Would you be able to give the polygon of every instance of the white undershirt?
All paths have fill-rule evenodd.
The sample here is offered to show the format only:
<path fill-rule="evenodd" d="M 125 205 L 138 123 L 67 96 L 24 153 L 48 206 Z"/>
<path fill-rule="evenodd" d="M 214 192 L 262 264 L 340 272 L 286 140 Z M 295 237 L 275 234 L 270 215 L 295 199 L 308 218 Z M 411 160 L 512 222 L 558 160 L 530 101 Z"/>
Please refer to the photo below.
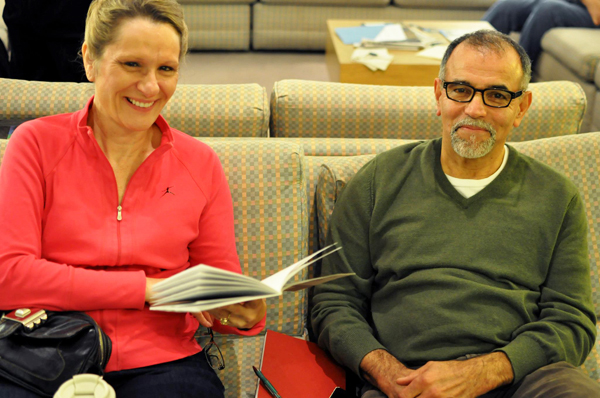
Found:
<path fill-rule="evenodd" d="M 501 165 L 497 171 L 489 177 L 482 179 L 462 179 L 450 176 L 446 174 L 446 176 L 455 189 L 463 196 L 466 198 L 469 198 L 479 192 L 483 189 L 497 177 L 504 168 L 507 162 L 508 156 L 509 151 L 507 146 L 505 145 L 504 157 Z"/>

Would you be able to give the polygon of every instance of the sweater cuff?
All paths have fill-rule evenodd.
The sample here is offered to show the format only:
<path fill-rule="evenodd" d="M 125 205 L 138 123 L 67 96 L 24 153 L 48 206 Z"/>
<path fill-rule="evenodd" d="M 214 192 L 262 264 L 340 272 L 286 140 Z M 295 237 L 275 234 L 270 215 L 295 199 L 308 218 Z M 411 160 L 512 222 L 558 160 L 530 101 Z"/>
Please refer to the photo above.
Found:
<path fill-rule="evenodd" d="M 339 341 L 336 345 L 338 348 L 337 353 L 337 357 L 340 358 L 340 361 L 354 371 L 354 373 L 362 378 L 361 373 L 360 364 L 365 356 L 371 352 L 380 349 L 387 350 L 373 335 L 366 330 L 362 330 L 358 330 L 350 331 L 341 336 Z"/>
<path fill-rule="evenodd" d="M 535 340 L 530 338 L 531 337 L 521 335 L 504 347 L 494 351 L 500 351 L 505 353 L 510 361 L 513 369 L 514 375 L 513 384 L 520 382 L 523 378 L 532 372 L 548 364 L 548 361 L 543 349 Z"/>

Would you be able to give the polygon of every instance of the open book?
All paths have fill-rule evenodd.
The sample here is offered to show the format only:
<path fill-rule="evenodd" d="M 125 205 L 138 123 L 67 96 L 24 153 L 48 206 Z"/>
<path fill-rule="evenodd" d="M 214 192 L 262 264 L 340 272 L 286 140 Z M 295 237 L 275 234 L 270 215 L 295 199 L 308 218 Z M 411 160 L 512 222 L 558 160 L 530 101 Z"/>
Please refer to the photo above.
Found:
<path fill-rule="evenodd" d="M 293 277 L 305 267 L 342 248 L 330 245 L 308 256 L 261 281 L 245 275 L 205 265 L 197 265 L 170 277 L 158 283 L 153 286 L 154 298 L 150 310 L 176 312 L 195 312 L 208 310 L 242 302 L 263 298 L 279 296 L 285 291 L 296 291 L 347 276 L 354 275 L 354 273 L 335 274 L 303 281 L 292 281 Z"/>

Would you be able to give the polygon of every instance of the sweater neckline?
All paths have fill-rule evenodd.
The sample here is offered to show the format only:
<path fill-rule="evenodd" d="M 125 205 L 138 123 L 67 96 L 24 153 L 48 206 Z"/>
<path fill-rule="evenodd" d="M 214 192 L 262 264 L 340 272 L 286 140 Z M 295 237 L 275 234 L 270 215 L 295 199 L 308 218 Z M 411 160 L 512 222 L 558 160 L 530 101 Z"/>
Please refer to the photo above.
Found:
<path fill-rule="evenodd" d="M 509 145 L 506 144 L 506 147 L 509 152 L 507 162 L 504 168 L 496 178 L 480 191 L 469 198 L 467 198 L 460 194 L 448 179 L 442 168 L 441 161 L 441 147 L 442 139 L 440 138 L 435 140 L 433 144 L 435 155 L 435 164 L 434 168 L 435 178 L 441 188 L 452 200 L 465 209 L 484 198 L 488 197 L 498 190 L 502 190 L 506 182 L 511 169 L 513 169 L 517 159 L 517 151 Z"/>

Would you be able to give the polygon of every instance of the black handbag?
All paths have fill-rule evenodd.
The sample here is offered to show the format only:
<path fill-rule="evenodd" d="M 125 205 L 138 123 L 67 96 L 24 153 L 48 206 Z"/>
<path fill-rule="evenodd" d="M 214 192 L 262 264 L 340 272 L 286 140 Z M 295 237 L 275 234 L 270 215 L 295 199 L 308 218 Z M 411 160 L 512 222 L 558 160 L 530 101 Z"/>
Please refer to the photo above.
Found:
<path fill-rule="evenodd" d="M 20 309 L 4 315 L 0 321 L 0 376 L 40 395 L 52 397 L 62 384 L 77 374 L 88 373 L 102 375 L 110 357 L 112 345 L 110 340 L 91 317 L 81 312 L 55 312 L 36 309 Z"/>

